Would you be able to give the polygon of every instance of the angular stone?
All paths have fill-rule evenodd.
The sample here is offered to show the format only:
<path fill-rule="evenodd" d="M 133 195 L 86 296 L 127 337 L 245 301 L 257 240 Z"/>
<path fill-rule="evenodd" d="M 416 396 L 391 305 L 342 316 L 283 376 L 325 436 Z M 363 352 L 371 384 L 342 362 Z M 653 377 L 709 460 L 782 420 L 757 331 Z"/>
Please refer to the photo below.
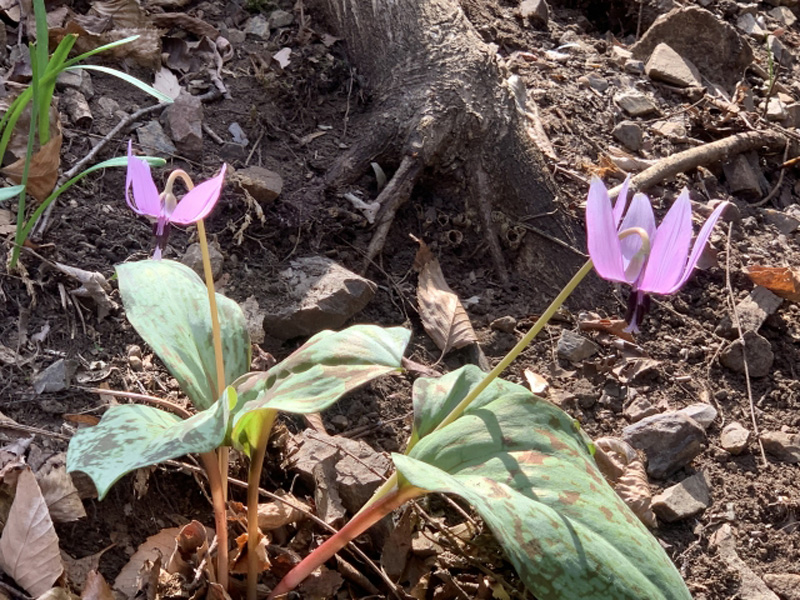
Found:
<path fill-rule="evenodd" d="M 746 331 L 744 337 L 748 372 L 751 377 L 758 378 L 769 375 L 774 361 L 774 354 L 769 341 L 754 331 Z M 742 346 L 741 340 L 736 340 L 720 354 L 719 360 L 722 365 L 735 372 L 744 373 L 745 369 L 744 363 L 745 357 Z"/>
<path fill-rule="evenodd" d="M 768 431 L 761 434 L 760 439 L 765 451 L 781 461 L 786 462 L 791 464 L 800 463 L 800 434 L 791 434 L 780 431 Z"/>
<path fill-rule="evenodd" d="M 702 87 L 701 74 L 692 62 L 684 58 L 674 50 L 667 43 L 660 43 L 654 49 L 645 66 L 645 72 L 652 79 L 657 80 L 681 87 Z"/>
<path fill-rule="evenodd" d="M 72 379 L 77 369 L 77 362 L 73 360 L 62 359 L 56 361 L 34 376 L 33 383 L 34 390 L 37 394 L 59 392 L 65 390 L 71 385 Z"/>
<path fill-rule="evenodd" d="M 706 403 L 695 403 L 676 411 L 691 418 L 703 427 L 704 430 L 710 426 L 717 417 L 718 413 L 716 409 L 713 405 Z"/>
<path fill-rule="evenodd" d="M 192 243 L 186 250 L 181 260 L 182 263 L 190 268 L 194 271 L 205 281 L 204 270 L 201 247 L 199 243 Z M 208 248 L 212 274 L 213 279 L 216 281 L 222 273 L 224 258 L 219 249 L 213 244 L 209 244 Z"/>
<path fill-rule="evenodd" d="M 627 113 L 633 117 L 640 117 L 649 115 L 658 112 L 658 109 L 654 102 L 644 94 L 635 90 L 628 90 L 614 95 L 614 102 Z"/>
<path fill-rule="evenodd" d="M 199 98 L 182 91 L 173 103 L 164 110 L 162 118 L 166 131 L 175 144 L 180 153 L 189 158 L 198 159 L 203 155 L 203 139 L 202 135 L 203 107 Z"/>
<path fill-rule="evenodd" d="M 800 574 L 784 573 L 779 574 L 765 574 L 763 579 L 769 588 L 780 596 L 784 600 L 800 600 Z"/>
<path fill-rule="evenodd" d="M 501 331 L 507 333 L 513 333 L 517 325 L 516 319 L 513 316 L 507 315 L 493 320 L 490 324 L 490 328 L 494 330 Z"/>
<path fill-rule="evenodd" d="M 69 88 L 74 89 L 82 93 L 85 98 L 90 99 L 94 96 L 94 89 L 90 73 L 86 70 L 82 69 L 67 71 L 62 71 L 58 76 L 56 82 L 56 86 L 59 91 Z"/>
<path fill-rule="evenodd" d="M 625 61 L 624 68 L 625 72 L 634 75 L 640 75 L 644 74 L 645 70 L 645 65 L 643 61 L 636 59 L 631 58 Z"/>
<path fill-rule="evenodd" d="M 797 19 L 791 9 L 786 6 L 778 6 L 769 10 L 767 13 L 785 27 L 791 27 L 796 23 Z"/>
<path fill-rule="evenodd" d="M 652 130 L 661 135 L 667 137 L 685 138 L 687 134 L 686 128 L 683 122 L 671 121 L 657 121 L 651 125 Z"/>
<path fill-rule="evenodd" d="M 620 46 L 614 45 L 611 48 L 610 57 L 612 62 L 621 67 L 623 67 L 628 59 L 632 58 L 632 54 L 631 51 Z"/>
<path fill-rule="evenodd" d="M 800 207 L 796 204 L 792 204 L 782 211 L 771 209 L 764 209 L 764 218 L 766 222 L 774 226 L 782 233 L 786 235 L 794 233 L 800 226 Z"/>
<path fill-rule="evenodd" d="M 600 92 L 604 92 L 609 86 L 608 80 L 593 73 L 581 76 L 578 81 L 581 86 L 592 88 Z"/>
<path fill-rule="evenodd" d="M 736 25 L 738 29 L 760 42 L 764 40 L 766 36 L 766 33 L 759 23 L 754 15 L 748 12 L 742 14 L 737 18 Z"/>
<path fill-rule="evenodd" d="M 549 7 L 545 0 L 523 0 L 515 11 L 516 16 L 524 20 L 528 20 L 531 25 L 537 28 L 541 29 L 546 27 L 549 19 Z"/>
<path fill-rule="evenodd" d="M 279 9 L 271 12 L 268 21 L 270 29 L 276 29 L 291 26 L 294 22 L 294 15 L 287 11 Z"/>
<path fill-rule="evenodd" d="M 689 518 L 705 510 L 711 503 L 711 497 L 707 481 L 704 474 L 700 472 L 668 488 L 661 493 L 653 497 L 651 507 L 654 513 L 662 520 L 668 522 L 673 522 Z"/>
<path fill-rule="evenodd" d="M 790 50 L 786 47 L 780 39 L 773 35 L 769 35 L 767 38 L 767 43 L 772 53 L 775 60 L 782 66 L 788 69 L 792 68 L 794 61 L 794 56 Z"/>
<path fill-rule="evenodd" d="M 325 329 L 336 329 L 365 307 L 375 294 L 377 287 L 374 283 L 348 270 L 327 258 L 318 256 L 291 260 L 290 267 L 279 273 L 281 294 L 269 299 L 272 306 L 265 307 L 264 327 L 267 334 L 278 339 L 289 339 L 302 336 L 309 336 Z"/>
<path fill-rule="evenodd" d="M 625 120 L 616 125 L 612 132 L 612 136 L 626 147 L 632 151 L 637 152 L 642 148 L 643 142 L 643 133 L 641 127 L 634 122 Z"/>
<path fill-rule="evenodd" d="M 258 166 L 253 166 L 238 170 L 233 174 L 232 179 L 237 182 L 240 187 L 252 195 L 255 200 L 262 204 L 267 204 L 272 202 L 281 194 L 283 182 L 281 176 L 277 173 Z"/>
<path fill-rule="evenodd" d="M 623 414 L 631 423 L 635 423 L 645 418 L 658 414 L 660 412 L 657 407 L 653 406 L 650 401 L 643 397 L 637 397 L 623 409 Z"/>
<path fill-rule="evenodd" d="M 765 321 L 767 317 L 775 313 L 784 300 L 763 286 L 756 286 L 747 297 L 739 302 L 736 307 L 736 312 L 739 318 L 739 322 L 743 331 L 757 331 Z M 738 330 L 734 327 L 731 316 L 725 316 L 714 333 L 727 337 L 738 335 Z"/>
<path fill-rule="evenodd" d="M 733 530 L 729 523 L 723 523 L 709 538 L 710 546 L 716 549 L 720 559 L 728 569 L 734 572 L 739 580 L 739 584 L 734 596 L 739 600 L 780 600 L 754 572 L 747 565 L 737 554 L 737 545 Z"/>
<path fill-rule="evenodd" d="M 140 147 L 145 154 L 149 154 L 160 155 L 170 157 L 176 154 L 177 150 L 158 122 L 159 121 L 152 120 L 136 129 Z"/>
<path fill-rule="evenodd" d="M 265 338 L 264 323 L 265 312 L 260 307 L 255 296 L 249 296 L 244 302 L 240 304 L 242 310 L 245 317 L 245 320 L 250 339 L 253 344 L 259 344 L 263 343 Z"/>
<path fill-rule="evenodd" d="M 723 165 L 723 171 L 731 194 L 738 195 L 748 198 L 760 197 L 762 193 L 761 180 L 761 174 L 757 167 L 753 166 L 747 155 L 740 154 Z"/>
<path fill-rule="evenodd" d="M 767 119 L 773 121 L 782 121 L 788 118 L 789 114 L 785 104 L 777 97 L 773 97 L 768 100 L 766 115 Z"/>
<path fill-rule="evenodd" d="M 688 464 L 691 460 L 702 452 L 705 440 L 705 431 L 694 419 L 678 412 L 668 412 L 646 418 L 623 429 L 623 439 L 634 447 L 643 451 L 647 457 L 647 472 L 650 476 L 660 479 L 668 476 Z"/>
<path fill-rule="evenodd" d="M 747 448 L 751 435 L 750 431 L 737 422 L 732 422 L 724 427 L 721 433 L 720 440 L 720 444 L 722 448 L 731 454 L 736 455 L 740 454 Z"/>
<path fill-rule="evenodd" d="M 244 30 L 245 34 L 251 35 L 257 38 L 265 40 L 269 39 L 270 35 L 270 28 L 268 19 L 263 15 L 258 14 L 250 18 L 245 25 Z"/>
<path fill-rule="evenodd" d="M 681 56 L 696 66 L 700 73 L 710 81 L 721 84 L 731 93 L 753 59 L 753 54 L 749 45 L 734 28 L 720 19 L 710 11 L 696 7 L 690 6 L 685 8 L 677 8 L 658 17 L 638 42 L 631 47 L 634 58 L 644 60 L 650 56 L 657 45 L 661 43 L 666 43 Z"/>
<path fill-rule="evenodd" d="M 563 330 L 559 339 L 557 346 L 557 355 L 572 362 L 579 362 L 589 357 L 598 352 L 599 348 L 594 342 L 570 330 Z"/>

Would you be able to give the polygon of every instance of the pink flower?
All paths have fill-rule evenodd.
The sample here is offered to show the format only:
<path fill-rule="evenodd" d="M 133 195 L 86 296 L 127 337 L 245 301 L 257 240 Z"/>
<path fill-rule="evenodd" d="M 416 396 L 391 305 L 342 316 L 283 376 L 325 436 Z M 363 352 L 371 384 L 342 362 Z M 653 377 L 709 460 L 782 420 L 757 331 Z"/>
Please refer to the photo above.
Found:
<path fill-rule="evenodd" d="M 128 164 L 126 182 L 126 202 L 133 211 L 151 220 L 154 225 L 154 234 L 157 242 L 153 257 L 160 259 L 168 237 L 170 224 L 188 225 L 206 217 L 214 207 L 219 198 L 224 179 L 226 168 L 224 164 L 218 174 L 212 178 L 199 184 L 191 190 L 178 202 L 171 191 L 172 184 L 168 182 L 167 189 L 159 195 L 152 177 L 148 163 L 132 154 L 132 145 L 129 140 L 128 149 Z"/>
<path fill-rule="evenodd" d="M 629 284 L 632 288 L 626 320 L 629 324 L 628 330 L 637 331 L 649 304 L 648 293 L 668 295 L 677 292 L 690 278 L 716 222 L 729 203 L 724 202 L 717 206 L 702 227 L 690 251 L 690 246 L 693 230 L 690 198 L 688 190 L 684 188 L 657 228 L 649 197 L 641 193 L 635 194 L 624 216 L 629 179 L 625 181 L 613 211 L 606 187 L 598 178 L 593 178 L 590 188 L 586 208 L 586 222 L 589 253 L 598 274 L 605 279 Z"/>

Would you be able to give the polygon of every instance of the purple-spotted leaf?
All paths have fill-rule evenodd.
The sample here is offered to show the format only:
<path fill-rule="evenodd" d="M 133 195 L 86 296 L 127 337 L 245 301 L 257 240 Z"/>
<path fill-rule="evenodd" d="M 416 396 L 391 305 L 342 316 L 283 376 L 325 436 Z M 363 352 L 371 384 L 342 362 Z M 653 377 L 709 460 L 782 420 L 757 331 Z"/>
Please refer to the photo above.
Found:
<path fill-rule="evenodd" d="M 67 471 L 83 471 L 93 480 L 99 496 L 101 500 L 114 483 L 127 473 L 190 453 L 203 453 L 212 451 L 222 445 L 226 437 L 231 406 L 235 404 L 236 394 L 230 386 L 219 400 L 210 408 L 184 420 L 173 414 L 148 406 L 130 404 L 110 408 L 97 425 L 78 430 L 70 442 L 67 455 Z"/>
<path fill-rule="evenodd" d="M 207 288 L 197 274 L 185 265 L 170 260 L 147 260 L 123 264 L 116 267 L 120 290 L 127 317 L 136 330 L 157 354 L 191 400 L 198 410 L 209 408 L 217 398 L 217 380 L 212 335 L 212 327 Z M 250 360 L 250 342 L 243 313 L 237 303 L 217 293 L 216 300 L 221 329 L 226 385 L 249 370 Z"/>
<path fill-rule="evenodd" d="M 317 334 L 284 360 L 265 372 L 248 374 L 234 382 L 239 398 L 234 418 L 233 444 L 248 453 L 255 443 L 263 423 L 278 411 L 303 414 L 318 412 L 326 408 L 345 394 L 373 379 L 388 373 L 401 370 L 403 354 L 411 333 L 401 327 L 383 328 L 372 325 L 357 325 L 338 332 L 324 331 Z"/>
<path fill-rule="evenodd" d="M 665 600 L 692 599 L 680 575 L 656 539 L 603 479 L 592 457 L 592 445 L 568 415 L 520 386 L 495 380 L 457 420 L 437 431 L 433 430 L 449 406 L 455 405 L 484 375 L 477 367 L 467 366 L 436 381 L 415 386 L 414 410 L 425 409 L 423 416 L 417 415 L 416 432 L 427 432 L 407 455 L 393 455 L 402 483 L 433 491 L 456 494 L 471 503 L 490 527 L 527 587 L 539 600 L 609 600 Z"/>

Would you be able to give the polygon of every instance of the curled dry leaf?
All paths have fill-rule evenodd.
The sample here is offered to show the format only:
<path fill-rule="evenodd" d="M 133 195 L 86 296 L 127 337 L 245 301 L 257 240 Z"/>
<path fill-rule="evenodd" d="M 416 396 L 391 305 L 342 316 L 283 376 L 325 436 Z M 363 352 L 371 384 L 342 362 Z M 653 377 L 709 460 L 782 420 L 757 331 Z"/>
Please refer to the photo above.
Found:
<path fill-rule="evenodd" d="M 136 28 L 118 28 L 108 31 L 100 25 L 108 20 L 95 17 L 82 17 L 72 14 L 63 27 L 51 27 L 49 33 L 51 45 L 57 45 L 66 35 L 75 34 L 79 36 L 73 48 L 74 53 L 84 53 L 95 49 L 101 46 L 130 36 L 139 35 L 137 39 L 123 45 L 112 48 L 103 53 L 104 60 L 112 61 L 128 59 L 141 66 L 154 70 L 160 67 L 161 59 L 161 36 L 159 31 L 151 26 Z"/>
<path fill-rule="evenodd" d="M 616 468 L 619 475 L 611 480 L 612 485 L 617 493 L 642 522 L 649 527 L 653 528 L 657 526 L 656 518 L 650 507 L 652 497 L 644 464 L 634 449 L 626 442 L 620 439 L 611 437 L 604 437 L 595 440 L 595 444 L 599 450 L 603 451 Z M 601 468 L 608 479 L 609 476 L 608 470 Z"/>
<path fill-rule="evenodd" d="M 291 523 L 296 523 L 305 519 L 307 514 L 311 511 L 311 507 L 290 494 L 286 493 L 283 497 L 286 501 L 291 502 L 293 506 L 290 506 L 281 502 L 272 502 L 259 504 L 258 509 L 258 526 L 263 531 L 270 531 Z"/>
<path fill-rule="evenodd" d="M 104 553 L 114 547 L 114 543 L 94 554 L 78 559 L 72 557 L 64 551 L 61 552 L 61 557 L 64 564 L 68 580 L 72 584 L 75 589 L 83 589 L 89 573 L 98 569 L 100 559 Z"/>
<path fill-rule="evenodd" d="M 177 573 L 190 580 L 194 572 L 208 552 L 208 532 L 204 525 L 194 520 L 182 527 L 175 540 L 175 547 L 167 563 L 166 570 L 169 574 Z"/>
<path fill-rule="evenodd" d="M 60 466 L 51 470 L 43 476 L 39 478 L 38 483 L 52 519 L 56 523 L 72 522 L 87 516 L 80 497 L 71 477 L 64 466 Z"/>
<path fill-rule="evenodd" d="M 231 559 L 230 574 L 246 574 L 248 571 L 247 565 L 248 561 L 248 534 L 244 533 L 236 538 L 237 547 Z M 268 537 L 259 533 L 259 542 L 257 548 L 257 568 L 259 573 L 265 571 L 270 568 L 271 564 L 267 556 L 266 548 L 270 541 Z"/>
<path fill-rule="evenodd" d="M 438 261 L 424 242 L 412 236 L 420 246 L 416 256 L 414 266 L 419 272 L 419 278 L 417 292 L 420 314 L 425 330 L 444 354 L 453 348 L 458 349 L 477 342 L 477 337 L 466 312 L 458 297 L 448 285 Z"/>
<path fill-rule="evenodd" d="M 110 587 L 101 574 L 98 571 L 94 570 L 88 573 L 81 596 L 81 600 L 115 600 Z"/>
<path fill-rule="evenodd" d="M 62 142 L 62 135 L 59 133 L 54 136 L 32 156 L 29 170 L 26 191 L 40 203 L 44 201 L 54 189 L 58 178 L 60 162 L 60 153 Z M 16 184 L 21 184 L 25 163 L 24 156 L 0 171 Z"/>
<path fill-rule="evenodd" d="M 584 320 L 579 323 L 579 329 L 582 331 L 598 331 L 611 334 L 630 342 L 634 342 L 634 338 L 630 332 L 624 331 L 628 324 L 624 319 L 601 319 Z"/>
<path fill-rule="evenodd" d="M 4 209 L 0 209 L 0 236 L 14 234 L 16 230 L 16 225 L 15 220 L 10 210 Z"/>
<path fill-rule="evenodd" d="M 112 310 L 116 310 L 118 307 L 117 303 L 112 300 L 108 294 L 111 290 L 111 286 L 106 279 L 101 273 L 94 271 L 88 271 L 60 263 L 54 263 L 54 266 L 63 273 L 75 279 L 82 284 L 80 287 L 69 292 L 75 296 L 89 298 L 95 301 L 97 310 L 98 321 L 104 319 Z"/>
<path fill-rule="evenodd" d="M 767 267 L 756 265 L 745 268 L 745 272 L 748 276 L 755 284 L 766 288 L 781 297 L 794 302 L 800 302 L 800 269 L 791 269 L 787 267 Z"/>
<path fill-rule="evenodd" d="M 115 28 L 143 28 L 149 26 L 149 22 L 137 0 L 94 0 L 88 13 L 98 16 L 108 18 L 112 21 Z"/>
<path fill-rule="evenodd" d="M 10 510 L 8 520 L 0 538 L 0 568 L 11 577 L 31 596 L 38 597 L 50 590 L 63 571 L 57 536 L 44 499 L 32 471 L 28 467 L 19 474 L 14 500 Z"/>
<path fill-rule="evenodd" d="M 538 395 L 543 394 L 547 391 L 549 384 L 547 380 L 543 376 L 536 373 L 527 368 L 523 372 L 526 381 L 532 393 Z"/>
<path fill-rule="evenodd" d="M 175 540 L 182 528 L 174 527 L 164 529 L 148 538 L 142 543 L 117 576 L 112 587 L 121 592 L 128 598 L 133 598 L 139 589 L 140 570 L 145 568 L 146 563 L 150 563 L 149 569 L 155 569 L 154 560 L 158 567 L 155 577 L 157 582 L 161 561 L 159 557 L 164 556 L 170 556 L 175 546 Z"/>

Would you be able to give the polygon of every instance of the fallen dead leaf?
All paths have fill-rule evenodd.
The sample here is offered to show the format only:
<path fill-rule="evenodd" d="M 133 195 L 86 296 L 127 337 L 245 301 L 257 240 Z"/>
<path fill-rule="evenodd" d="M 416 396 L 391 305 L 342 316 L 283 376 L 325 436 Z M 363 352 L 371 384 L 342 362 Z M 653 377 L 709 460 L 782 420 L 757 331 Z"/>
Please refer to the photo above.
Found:
<path fill-rule="evenodd" d="M 182 12 L 172 12 L 168 13 L 154 14 L 150 17 L 154 26 L 167 30 L 178 28 L 193 34 L 199 38 L 206 37 L 213 41 L 217 39 L 220 35 L 220 31 L 207 22 L 201 19 Z"/>
<path fill-rule="evenodd" d="M 59 133 L 54 136 L 32 156 L 28 173 L 27 192 L 40 203 L 44 201 L 54 189 L 58 178 L 60 162 L 60 153 L 62 142 L 62 135 Z M 25 166 L 24 156 L 0 171 L 17 185 L 21 183 Z"/>
<path fill-rule="evenodd" d="M 146 561 L 152 562 L 157 560 L 160 569 L 160 556 L 170 556 L 175 546 L 175 540 L 181 529 L 177 527 L 164 529 L 148 538 L 142 543 L 117 576 L 112 587 L 132 599 L 139 589 L 139 574 Z"/>
<path fill-rule="evenodd" d="M 288 524 L 300 522 L 305 519 L 307 514 L 311 511 L 311 507 L 287 492 L 282 497 L 295 506 L 291 506 L 277 501 L 259 504 L 258 509 L 258 522 L 259 528 L 263 531 L 270 531 Z"/>
<path fill-rule="evenodd" d="M 88 271 L 60 263 L 53 263 L 55 267 L 63 273 L 77 280 L 82 285 L 78 288 L 70 291 L 72 295 L 80 297 L 88 297 L 96 302 L 97 316 L 99 321 L 103 320 L 112 310 L 116 310 L 119 306 L 110 297 L 111 286 L 106 279 L 101 273 L 94 271 Z"/>
<path fill-rule="evenodd" d="M 651 509 L 651 500 L 652 496 L 644 464 L 635 450 L 626 442 L 620 439 L 611 437 L 604 437 L 595 440 L 595 445 L 604 452 L 621 474 L 611 481 L 616 492 L 643 523 L 649 527 L 654 528 L 658 525 L 655 516 Z"/>
<path fill-rule="evenodd" d="M 36 600 L 78 600 L 78 596 L 74 594 L 62 587 L 54 587 L 39 596 Z"/>
<path fill-rule="evenodd" d="M 32 471 L 27 467 L 19 474 L 14 501 L 11 507 L 8 520 L 0 538 L 0 568 L 11 577 L 31 596 L 38 597 L 51 589 L 64 570 L 61 562 L 57 536 L 44 499 Z"/>
<path fill-rule="evenodd" d="M 527 383 L 532 393 L 537 394 L 543 394 L 547 391 L 549 384 L 547 380 L 543 376 L 536 373 L 527 368 L 526 368 L 523 373 Z"/>
<path fill-rule="evenodd" d="M 447 283 L 438 261 L 424 242 L 413 236 L 412 237 L 420 246 L 415 259 L 414 266 L 420 272 L 417 291 L 421 319 L 425 330 L 444 354 L 453 348 L 460 348 L 477 342 L 477 338 L 468 316 L 459 299 Z"/>
<path fill-rule="evenodd" d="M 174 100 L 178 97 L 182 89 L 178 80 L 174 73 L 168 69 L 163 67 L 155 73 L 153 86 L 154 88 L 170 97 Z"/>
<path fill-rule="evenodd" d="M 11 211 L 6 209 L 0 209 L 0 235 L 5 235 L 14 234 L 16 230 L 16 225 L 14 217 Z"/>
<path fill-rule="evenodd" d="M 305 579 L 298 589 L 301 597 L 305 600 L 325 600 L 336 597 L 336 593 L 340 589 L 344 582 L 342 576 L 337 572 L 322 566 Z"/>
<path fill-rule="evenodd" d="M 582 331 L 598 331 L 611 334 L 631 342 L 635 341 L 631 333 L 624 330 L 628 325 L 626 321 L 622 319 L 596 319 L 592 320 L 581 321 L 578 328 Z"/>
<path fill-rule="evenodd" d="M 71 477 L 64 466 L 62 466 L 51 470 L 38 480 L 39 486 L 48 508 L 50 516 L 55 523 L 63 523 L 75 521 L 87 516 L 76 488 Z"/>
<path fill-rule="evenodd" d="M 237 547 L 232 556 L 230 570 L 230 574 L 246 574 L 248 571 L 248 534 L 244 533 L 236 538 Z M 259 542 L 257 548 L 257 568 L 259 573 L 265 571 L 270 568 L 271 564 L 267 556 L 266 548 L 270 541 L 269 537 L 259 534 Z"/>
<path fill-rule="evenodd" d="M 99 566 L 99 562 L 104 553 L 116 545 L 112 544 L 94 554 L 78 559 L 72 557 L 64 551 L 61 552 L 61 556 L 69 582 L 72 583 L 75 589 L 83 589 L 87 577 L 91 571 L 96 571 Z"/>
<path fill-rule="evenodd" d="M 174 549 L 167 562 L 166 571 L 171 574 L 177 573 L 190 580 L 195 570 L 208 552 L 208 542 L 209 532 L 203 524 L 194 520 L 181 528 L 175 540 Z"/>
<path fill-rule="evenodd" d="M 291 48 L 285 47 L 276 52 L 272 57 L 272 59 L 277 62 L 279 66 L 282 70 L 286 68 L 290 63 Z"/>
<path fill-rule="evenodd" d="M 777 295 L 788 300 L 795 302 L 800 302 L 800 270 L 783 267 L 767 267 L 756 265 L 744 269 L 748 277 L 756 284 L 768 289 Z"/>
<path fill-rule="evenodd" d="M 109 18 L 113 23 L 115 28 L 125 28 L 129 29 L 146 27 L 150 26 L 149 21 L 137 0 L 94 0 L 88 13 L 102 17 Z"/>
<path fill-rule="evenodd" d="M 115 600 L 110 587 L 101 574 L 98 571 L 94 570 L 88 573 L 85 582 L 81 596 L 81 600 Z"/>
<path fill-rule="evenodd" d="M 73 48 L 74 53 L 84 53 L 95 49 L 103 45 L 134 35 L 139 35 L 137 39 L 123 45 L 109 49 L 103 53 L 104 59 L 109 61 L 127 59 L 131 60 L 141 66 L 154 70 L 160 67 L 161 59 L 161 35 L 158 29 L 151 26 L 130 29 L 126 28 L 117 28 L 110 31 L 106 30 L 108 19 L 90 16 L 83 16 L 71 14 L 62 27 L 50 27 L 49 33 L 51 47 L 57 45 L 66 35 L 75 34 L 79 36 Z"/>

